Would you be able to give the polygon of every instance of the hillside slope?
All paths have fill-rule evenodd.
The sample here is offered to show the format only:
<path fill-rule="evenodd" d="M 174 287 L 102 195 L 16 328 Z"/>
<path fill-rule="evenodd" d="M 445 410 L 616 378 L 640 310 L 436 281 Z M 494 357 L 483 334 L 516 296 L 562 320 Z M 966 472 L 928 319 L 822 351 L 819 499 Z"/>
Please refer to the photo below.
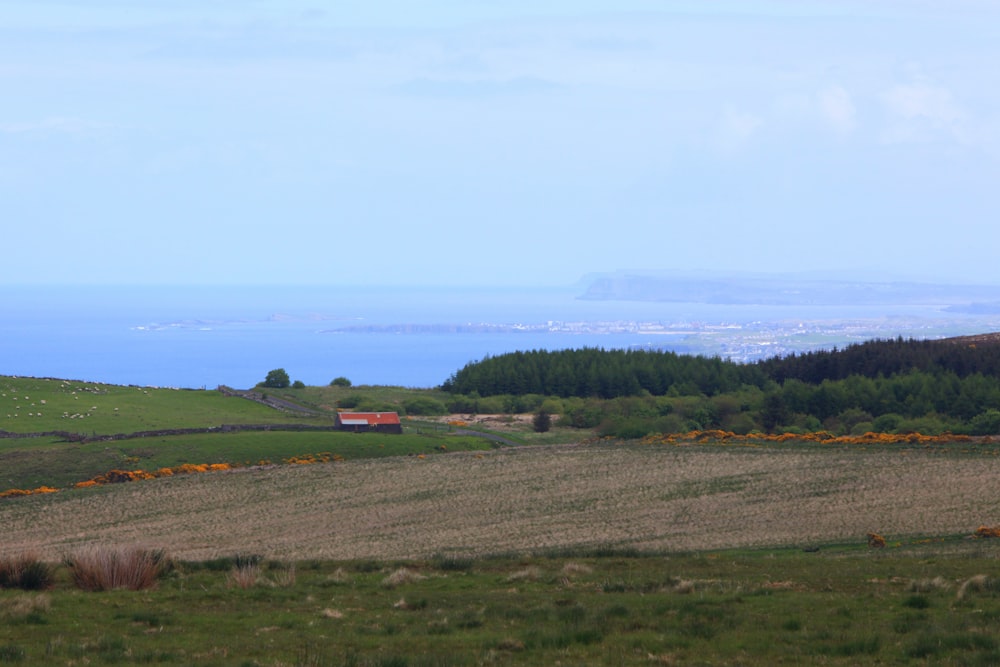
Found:
<path fill-rule="evenodd" d="M 5 527 L 0 554 L 32 550 L 54 560 L 82 543 L 142 544 L 161 547 L 186 560 L 251 552 L 282 559 L 414 558 L 441 553 L 491 553 L 586 545 L 609 545 L 677 551 L 772 545 L 804 546 L 827 542 L 862 542 L 870 530 L 891 538 L 924 534 L 969 535 L 981 524 L 1000 523 L 1000 501 L 988 481 L 1000 477 L 1000 459 L 987 454 L 900 449 L 862 450 L 848 448 L 634 447 L 592 445 L 551 447 L 374 460 L 217 473 L 58 493 L 0 502 L 0 524 Z"/>

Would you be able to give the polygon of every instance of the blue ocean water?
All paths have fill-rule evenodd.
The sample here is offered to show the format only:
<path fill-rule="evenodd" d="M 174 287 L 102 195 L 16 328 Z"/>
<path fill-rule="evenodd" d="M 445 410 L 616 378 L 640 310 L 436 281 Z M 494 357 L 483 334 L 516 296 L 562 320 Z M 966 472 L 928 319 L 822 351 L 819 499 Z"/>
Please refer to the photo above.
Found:
<path fill-rule="evenodd" d="M 0 287 L 0 374 L 63 378 L 108 383 L 210 389 L 222 384 L 246 389 L 261 381 L 269 370 L 283 367 L 293 379 L 317 386 L 343 375 L 356 384 L 386 384 L 419 387 L 435 387 L 465 365 L 488 356 L 519 350 L 591 347 L 622 348 L 653 345 L 685 352 L 685 336 L 650 336 L 636 333 L 548 332 L 535 330 L 480 333 L 418 330 L 410 333 L 344 330 L 383 325 L 460 325 L 486 323 L 505 325 L 538 325 L 550 322 L 741 322 L 839 316 L 866 316 L 864 312 L 836 313 L 772 307 L 594 301 L 577 300 L 580 289 L 418 289 L 355 287 Z"/>
<path fill-rule="evenodd" d="M 543 323 L 549 320 L 613 319 L 627 311 L 576 300 L 574 291 L 405 290 L 384 288 L 237 288 L 9 287 L 0 289 L 4 305 L 0 323 L 0 374 L 67 378 L 110 383 L 201 388 L 222 384 L 247 388 L 262 380 L 268 370 L 280 367 L 307 384 L 323 384 L 340 375 L 357 384 L 391 384 L 419 387 L 437 386 L 465 364 L 495 354 L 522 349 L 628 345 L 639 340 L 609 340 L 609 336 L 557 335 L 534 333 L 484 333 L 478 334 L 337 332 L 346 328 L 396 324 Z"/>

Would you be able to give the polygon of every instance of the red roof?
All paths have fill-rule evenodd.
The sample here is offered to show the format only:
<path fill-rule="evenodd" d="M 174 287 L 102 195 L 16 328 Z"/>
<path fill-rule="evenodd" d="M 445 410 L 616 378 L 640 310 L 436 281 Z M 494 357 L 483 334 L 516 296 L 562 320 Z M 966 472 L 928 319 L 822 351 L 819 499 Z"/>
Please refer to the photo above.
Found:
<path fill-rule="evenodd" d="M 397 425 L 401 423 L 397 412 L 381 412 L 377 413 L 373 412 L 362 413 L 358 412 L 340 412 L 337 416 L 338 422 L 343 424 L 392 425 Z"/>

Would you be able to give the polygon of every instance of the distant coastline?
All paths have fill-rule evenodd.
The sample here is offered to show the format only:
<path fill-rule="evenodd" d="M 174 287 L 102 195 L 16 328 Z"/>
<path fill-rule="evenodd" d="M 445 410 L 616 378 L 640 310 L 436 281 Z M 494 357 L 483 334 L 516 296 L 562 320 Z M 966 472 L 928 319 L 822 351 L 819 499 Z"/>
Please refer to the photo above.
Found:
<path fill-rule="evenodd" d="M 1000 311 L 975 304 L 1000 304 L 1000 298 L 979 298 L 948 304 L 758 304 L 619 299 L 586 297 L 593 282 L 583 281 L 572 287 L 520 289 L 343 287 L 86 287 L 0 287 L 5 309 L 0 318 L 0 374 L 71 378 L 112 384 L 195 388 L 219 386 L 253 387 L 270 368 L 286 368 L 294 379 L 318 386 L 343 375 L 356 384 L 384 384 L 418 387 L 435 387 L 468 363 L 512 351 L 592 347 L 665 350 L 748 361 L 887 337 L 940 338 L 1000 331 Z"/>

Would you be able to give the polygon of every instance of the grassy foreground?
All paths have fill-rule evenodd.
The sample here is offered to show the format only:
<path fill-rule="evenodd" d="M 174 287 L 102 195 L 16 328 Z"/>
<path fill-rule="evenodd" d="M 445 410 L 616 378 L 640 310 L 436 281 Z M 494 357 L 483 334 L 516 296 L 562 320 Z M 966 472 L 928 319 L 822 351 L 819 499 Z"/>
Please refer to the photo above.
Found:
<path fill-rule="evenodd" d="M 660 665 L 883 664 L 988 665 L 1000 663 L 1000 579 L 996 578 L 996 553 L 990 540 L 874 551 L 863 547 L 829 548 L 815 554 L 792 550 L 648 556 L 612 552 L 470 559 L 441 557 L 402 563 L 370 561 L 266 562 L 248 577 L 238 578 L 231 559 L 177 564 L 153 590 L 91 593 L 73 589 L 64 567 L 59 569 L 55 589 L 43 592 L 0 591 L 0 663 L 37 665 L 130 664 L 279 666 L 526 665 Z"/>

